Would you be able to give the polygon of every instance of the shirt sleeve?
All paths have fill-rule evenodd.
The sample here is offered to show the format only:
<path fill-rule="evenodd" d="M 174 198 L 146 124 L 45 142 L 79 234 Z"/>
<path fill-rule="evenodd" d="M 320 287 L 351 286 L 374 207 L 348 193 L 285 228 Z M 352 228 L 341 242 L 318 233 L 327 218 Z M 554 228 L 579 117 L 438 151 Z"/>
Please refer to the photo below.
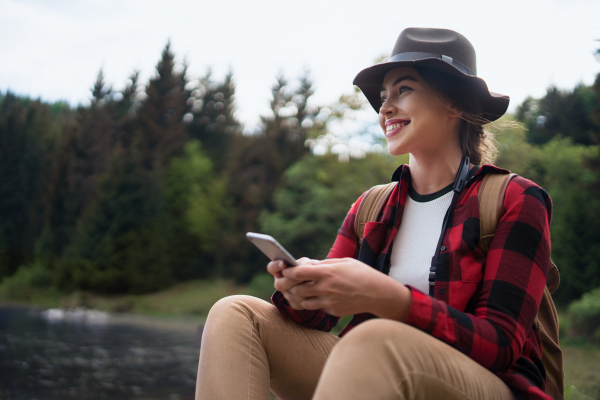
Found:
<path fill-rule="evenodd" d="M 472 314 L 458 311 L 442 301 L 431 297 L 411 287 L 412 301 L 408 316 L 405 322 L 431 334 L 459 350 L 493 372 L 505 371 L 518 359 L 533 323 L 542 298 L 550 263 L 550 240 L 549 225 L 551 218 L 551 201 L 546 192 L 523 178 L 517 176 L 508 186 L 504 202 L 504 213 L 499 222 L 487 256 L 481 287 L 474 299 L 474 310 Z"/>
<path fill-rule="evenodd" d="M 306 327 L 323 331 L 328 332 L 337 325 L 340 318 L 326 313 L 323 309 L 315 310 L 295 310 L 291 308 L 281 292 L 277 291 L 270 297 L 273 303 L 284 317 L 289 318 Z M 359 249 L 358 237 L 356 235 L 354 228 L 354 224 L 358 208 L 364 196 L 364 192 L 355 203 L 351 207 L 339 230 L 334 244 L 327 257 L 328 258 L 339 258 L 350 257 L 357 258 Z"/>

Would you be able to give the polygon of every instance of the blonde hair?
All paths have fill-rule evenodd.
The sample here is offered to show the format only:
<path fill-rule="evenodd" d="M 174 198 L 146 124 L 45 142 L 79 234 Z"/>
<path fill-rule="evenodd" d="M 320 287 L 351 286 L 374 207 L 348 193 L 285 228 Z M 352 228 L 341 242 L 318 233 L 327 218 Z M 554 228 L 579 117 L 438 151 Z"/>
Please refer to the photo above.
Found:
<path fill-rule="evenodd" d="M 416 66 L 415 68 L 432 92 L 444 99 L 448 100 L 453 108 L 460 111 L 459 117 L 461 121 L 459 128 L 460 132 L 460 144 L 463 156 L 468 156 L 472 164 L 479 165 L 494 162 L 498 153 L 494 134 L 483 126 L 491 122 L 483 116 L 481 105 L 475 87 L 467 81 L 458 77 L 430 68 Z"/>

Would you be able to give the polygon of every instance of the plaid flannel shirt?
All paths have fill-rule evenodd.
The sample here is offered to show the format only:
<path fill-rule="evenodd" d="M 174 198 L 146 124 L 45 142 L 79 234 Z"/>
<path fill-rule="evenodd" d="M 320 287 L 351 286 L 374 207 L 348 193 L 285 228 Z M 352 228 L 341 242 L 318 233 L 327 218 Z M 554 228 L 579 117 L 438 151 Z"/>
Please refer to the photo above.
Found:
<path fill-rule="evenodd" d="M 405 323 L 422 330 L 452 346 L 496 374 L 510 387 L 517 399 L 551 399 L 544 392 L 546 375 L 542 362 L 542 348 L 538 330 L 533 324 L 542 297 L 550 262 L 550 239 L 551 201 L 547 193 L 532 182 L 519 176 L 512 179 L 507 187 L 501 218 L 486 258 L 478 247 L 480 231 L 478 199 L 478 190 L 483 176 L 487 173 L 502 170 L 492 165 L 484 165 L 468 181 L 458 198 L 444 235 L 438 266 L 436 270 L 433 298 L 410 286 L 412 301 Z M 393 240 L 399 228 L 410 182 L 409 166 L 401 165 L 394 174 L 391 180 L 399 181 L 384 209 L 380 221 L 366 223 L 363 242 L 360 246 L 354 228 L 356 213 L 364 194 L 352 206 L 339 231 L 328 258 L 353 257 L 387 274 L 389 270 Z M 282 315 L 310 328 L 328 331 L 337 324 L 339 318 L 328 314 L 323 310 L 292 310 L 280 292 L 275 292 L 271 299 Z M 375 316 L 368 314 L 357 314 L 339 336 L 344 335 L 356 325 Z M 396 223 L 390 227 L 390 221 L 397 212 Z"/>

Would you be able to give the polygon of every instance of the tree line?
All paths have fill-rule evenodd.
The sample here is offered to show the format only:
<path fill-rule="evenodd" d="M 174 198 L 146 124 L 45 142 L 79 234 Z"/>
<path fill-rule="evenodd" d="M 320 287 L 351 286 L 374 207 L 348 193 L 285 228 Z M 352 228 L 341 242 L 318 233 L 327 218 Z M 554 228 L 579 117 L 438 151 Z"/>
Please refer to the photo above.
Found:
<path fill-rule="evenodd" d="M 260 132 L 245 136 L 234 114 L 235 86 L 231 72 L 219 81 L 208 73 L 196 82 L 189 79 L 186 64 L 177 69 L 172 51 L 167 43 L 156 66 L 155 74 L 141 91 L 138 71 L 131 75 L 124 90 L 114 91 L 100 72 L 92 88 L 90 105 L 73 108 L 63 102 L 47 103 L 7 92 L 0 97 L 0 219 L 0 278 L 9 277 L 19 269 L 35 264 L 50 272 L 52 283 L 63 290 L 86 289 L 107 292 L 146 292 L 158 289 L 178 280 L 217 276 L 249 280 L 257 269 L 259 257 L 242 234 L 248 230 L 258 230 L 257 221 L 260 210 L 272 208 L 272 195 L 286 169 L 309 152 L 304 143 L 318 109 L 308 107 L 307 100 L 313 93 L 311 80 L 306 74 L 293 89 L 284 77 L 279 77 L 272 90 L 271 115 L 262 118 Z"/>
<path fill-rule="evenodd" d="M 209 71 L 197 81 L 189 77 L 187 65 L 177 66 L 168 42 L 157 64 L 154 76 L 141 88 L 138 71 L 131 74 L 123 91 L 112 90 L 101 71 L 92 87 L 90 104 L 71 107 L 63 102 L 48 103 L 7 92 L 0 96 L 0 279 L 6 280 L 22 271 L 32 271 L 32 284 L 55 287 L 63 291 L 90 290 L 108 293 L 141 293 L 155 291 L 180 280 L 221 277 L 245 282 L 264 270 L 266 259 L 244 238 L 247 231 L 271 233 L 297 257 L 324 258 L 348 209 L 362 192 L 374 184 L 385 183 L 397 165 L 407 160 L 376 152 L 355 152 L 350 159 L 334 153 L 335 146 L 345 146 L 344 139 L 331 134 L 331 127 L 353 117 L 352 113 L 369 107 L 356 92 L 325 108 L 308 105 L 314 90 L 308 72 L 293 82 L 279 75 L 272 88 L 269 115 L 262 116 L 258 131 L 246 136 L 235 116 L 235 85 L 231 71 L 221 80 L 214 79 Z M 556 298 L 565 303 L 600 285 L 600 153 L 600 79 L 591 87 L 581 85 L 565 92 L 552 87 L 541 99 L 527 98 L 513 116 L 523 124 L 498 135 L 500 154 L 497 164 L 528 177 L 546 188 L 554 200 L 553 255 L 564 279 Z M 326 141 L 330 146 L 325 155 L 315 155 L 310 148 Z"/>

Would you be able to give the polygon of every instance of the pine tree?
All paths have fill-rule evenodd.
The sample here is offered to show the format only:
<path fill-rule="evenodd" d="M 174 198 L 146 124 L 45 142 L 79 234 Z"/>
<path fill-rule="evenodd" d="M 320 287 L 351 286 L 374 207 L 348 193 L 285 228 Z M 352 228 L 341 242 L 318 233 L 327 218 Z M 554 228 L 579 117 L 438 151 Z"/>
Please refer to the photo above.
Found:
<path fill-rule="evenodd" d="M 187 83 L 186 70 L 179 74 L 175 70 L 174 55 L 171 51 L 170 42 L 167 42 L 156 68 L 156 76 L 151 79 L 146 87 L 146 98 L 142 103 L 137 116 L 136 136 L 141 147 L 144 164 L 148 170 L 158 166 L 165 165 L 167 160 L 172 156 L 180 153 L 188 138 L 183 119 L 186 110 L 187 94 L 184 89 Z"/>
<path fill-rule="evenodd" d="M 42 225 L 42 210 L 41 195 L 42 169 L 45 163 L 47 151 L 44 146 L 48 134 L 47 129 L 52 127 L 50 109 L 38 100 L 21 99 L 8 91 L 2 98 L 0 106 L 0 183 L 0 221 L 0 253 L 0 279 L 15 272 L 18 267 L 32 261 L 35 241 L 40 233 Z"/>
<path fill-rule="evenodd" d="M 191 91 L 188 103 L 191 119 L 188 124 L 188 131 L 191 137 L 199 140 L 211 158 L 217 170 L 222 171 L 225 167 L 235 133 L 241 131 L 239 123 L 234 116 L 235 107 L 234 103 L 235 87 L 233 80 L 233 75 L 231 71 L 226 75 L 222 83 L 213 82 L 210 69 L 205 76 L 201 79 L 198 87 Z"/>
<path fill-rule="evenodd" d="M 591 119 L 591 113 L 594 108 L 600 106 L 600 102 L 594 94 L 592 88 L 584 85 L 579 85 L 572 90 L 560 90 L 555 87 L 548 88 L 545 96 L 538 100 L 529 97 L 517 110 L 517 117 L 524 122 L 528 129 L 527 138 L 530 143 L 539 144 L 546 143 L 556 136 L 569 137 L 574 143 L 586 145 L 593 144 L 593 136 L 598 128 Z"/>
<path fill-rule="evenodd" d="M 135 146 L 130 149 L 118 149 L 113 153 L 106 172 L 100 177 L 98 191 L 93 202 L 80 220 L 76 239 L 59 264 L 59 282 L 64 288 L 71 289 L 77 288 L 99 290 L 107 292 L 146 292 L 158 289 L 170 283 L 171 271 L 166 259 L 168 251 L 163 241 L 161 222 L 164 217 L 164 203 L 158 180 L 153 176 L 153 172 L 145 169 L 141 155 Z"/>
<path fill-rule="evenodd" d="M 108 99 L 109 100 L 112 93 L 112 87 L 106 85 L 103 69 L 101 68 L 97 76 L 96 82 L 91 90 L 92 96 L 91 102 L 93 106 L 98 105 L 102 105 L 102 103 Z"/>
<path fill-rule="evenodd" d="M 261 212 L 274 209 L 273 193 L 280 183 L 286 169 L 310 152 L 305 145 L 307 134 L 307 125 L 303 123 L 305 119 L 314 118 L 319 109 L 307 107 L 308 98 L 313 94 L 312 84 L 307 73 L 300 79 L 300 86 L 296 89 L 291 91 L 286 78 L 280 75 L 272 89 L 271 115 L 262 118 L 262 130 L 258 134 L 247 136 L 236 134 L 229 158 L 227 173 L 230 193 L 234 208 L 239 211 L 234 214 L 230 222 L 232 226 L 224 240 L 229 248 L 235 249 L 235 253 L 229 252 L 225 257 L 224 264 L 230 269 L 229 274 L 243 280 L 249 279 L 255 272 L 264 268 L 264 258 L 247 241 L 244 236 L 245 231 L 258 231 L 258 218 Z"/>

